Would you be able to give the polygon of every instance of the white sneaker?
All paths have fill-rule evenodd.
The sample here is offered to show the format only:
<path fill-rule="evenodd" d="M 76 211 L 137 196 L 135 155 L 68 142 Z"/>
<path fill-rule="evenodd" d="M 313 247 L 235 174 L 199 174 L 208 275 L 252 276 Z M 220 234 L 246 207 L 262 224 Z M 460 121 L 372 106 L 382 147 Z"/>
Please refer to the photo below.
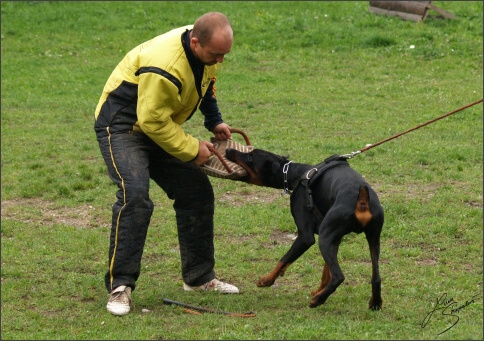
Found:
<path fill-rule="evenodd" d="M 184 284 L 184 290 L 187 291 L 218 291 L 222 293 L 238 294 L 239 293 L 239 289 L 235 286 L 227 283 L 222 282 L 215 278 L 208 282 L 202 285 L 198 286 L 190 286 L 185 283 Z"/>
<path fill-rule="evenodd" d="M 131 287 L 123 286 L 119 286 L 112 291 L 106 307 L 109 312 L 114 315 L 121 316 L 125 315 L 129 313 L 131 308 L 131 291 L 132 291 Z"/>

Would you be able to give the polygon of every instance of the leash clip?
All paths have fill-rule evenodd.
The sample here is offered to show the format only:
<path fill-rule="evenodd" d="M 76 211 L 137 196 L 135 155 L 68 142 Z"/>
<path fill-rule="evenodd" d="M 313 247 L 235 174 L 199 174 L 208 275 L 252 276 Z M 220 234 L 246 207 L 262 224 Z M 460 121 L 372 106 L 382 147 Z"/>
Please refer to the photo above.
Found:
<path fill-rule="evenodd" d="M 284 180 L 284 184 L 283 195 L 285 194 L 290 195 L 291 193 L 291 192 L 288 188 L 288 184 L 287 175 L 289 167 L 289 164 L 293 162 L 292 161 L 288 161 L 283 167 Z"/>
<path fill-rule="evenodd" d="M 346 154 L 340 155 L 341 158 L 350 159 L 359 154 L 363 151 L 360 150 L 359 151 L 353 152 L 349 153 L 351 154 Z"/>

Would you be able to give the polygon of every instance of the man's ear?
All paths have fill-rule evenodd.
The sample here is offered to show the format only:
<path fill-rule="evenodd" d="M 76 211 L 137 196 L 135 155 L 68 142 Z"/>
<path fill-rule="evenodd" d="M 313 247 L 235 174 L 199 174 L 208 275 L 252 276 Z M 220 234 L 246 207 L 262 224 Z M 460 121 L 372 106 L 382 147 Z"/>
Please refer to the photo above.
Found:
<path fill-rule="evenodd" d="M 197 37 L 193 37 L 191 38 L 190 39 L 190 46 L 196 46 L 199 42 L 199 38 Z"/>

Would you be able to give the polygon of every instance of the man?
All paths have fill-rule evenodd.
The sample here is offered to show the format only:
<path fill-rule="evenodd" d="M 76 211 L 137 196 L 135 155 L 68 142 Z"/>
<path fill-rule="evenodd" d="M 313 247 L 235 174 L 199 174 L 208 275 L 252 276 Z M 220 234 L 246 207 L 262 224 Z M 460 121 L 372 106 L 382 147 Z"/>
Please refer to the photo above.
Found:
<path fill-rule="evenodd" d="M 213 236 L 214 194 L 210 181 L 200 168 L 212 155 L 208 148 L 214 145 L 207 141 L 200 141 L 183 131 L 181 124 L 190 119 L 198 108 L 204 114 L 204 126 L 220 140 L 231 139 L 230 126 L 224 123 L 216 101 L 214 84 L 216 72 L 225 55 L 230 52 L 233 41 L 232 27 L 226 16 L 217 12 L 210 12 L 199 17 L 193 25 L 177 28 L 139 45 L 129 52 L 116 67 L 108 79 L 95 112 L 95 131 L 102 155 L 106 163 L 110 179 L 118 185 L 117 200 L 113 207 L 109 254 L 109 267 L 105 277 L 105 284 L 110 295 L 106 310 L 115 315 L 127 315 L 131 308 L 131 293 L 140 274 L 142 254 L 154 205 L 149 197 L 150 178 L 165 191 L 168 197 L 173 200 L 179 239 L 184 290 L 189 291 L 217 290 L 223 293 L 239 293 L 238 287 L 217 280 L 213 269 L 215 264 Z"/>

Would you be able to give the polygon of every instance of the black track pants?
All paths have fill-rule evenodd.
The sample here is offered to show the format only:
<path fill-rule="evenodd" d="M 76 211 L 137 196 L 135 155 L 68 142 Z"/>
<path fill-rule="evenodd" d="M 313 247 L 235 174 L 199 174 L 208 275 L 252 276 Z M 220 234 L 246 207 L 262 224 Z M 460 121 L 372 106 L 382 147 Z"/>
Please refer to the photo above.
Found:
<path fill-rule="evenodd" d="M 110 239 L 108 270 L 105 276 L 105 284 L 108 291 L 120 285 L 126 285 L 135 288 L 137 280 L 140 274 L 142 254 L 154 205 L 149 197 L 150 177 L 158 184 L 174 202 L 180 247 L 182 274 L 184 282 L 190 285 L 201 285 L 215 277 L 214 269 L 213 221 L 214 207 L 214 192 L 208 177 L 193 163 L 183 162 L 165 152 L 144 134 L 136 132 L 110 133 L 107 129 L 105 133 L 98 133 L 98 140 L 102 155 L 107 165 L 109 177 L 117 184 L 116 202 L 113 206 L 112 225 Z"/>

